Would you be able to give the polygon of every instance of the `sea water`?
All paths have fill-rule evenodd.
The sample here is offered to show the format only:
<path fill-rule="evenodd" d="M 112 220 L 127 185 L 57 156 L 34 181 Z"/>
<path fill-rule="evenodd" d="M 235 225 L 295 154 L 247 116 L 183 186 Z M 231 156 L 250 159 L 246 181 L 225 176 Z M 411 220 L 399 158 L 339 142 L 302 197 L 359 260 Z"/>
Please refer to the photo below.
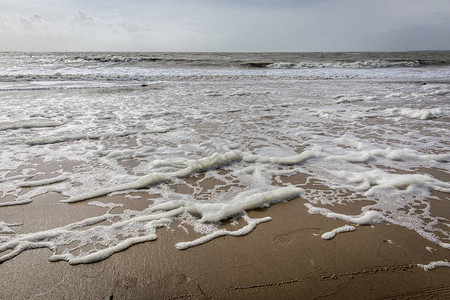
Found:
<path fill-rule="evenodd" d="M 51 261 L 64 260 L 74 264 L 100 261 L 137 243 L 157 241 L 157 229 L 162 227 L 201 233 L 201 238 L 180 241 L 174 246 L 180 250 L 199 245 L 224 235 L 237 236 L 248 234 L 260 224 L 271 220 L 269 207 L 266 217 L 255 219 L 246 214 L 252 209 L 271 206 L 283 201 L 302 201 L 309 213 L 344 221 L 346 225 L 323 234 L 324 243 L 342 233 L 356 231 L 358 226 L 375 225 L 384 222 L 403 226 L 416 232 L 439 247 L 450 248 L 449 179 L 449 148 L 450 52 L 408 52 L 404 53 L 0 53 L 0 150 L 0 262 L 7 261 L 25 251 L 40 247 L 52 250 Z M 39 197 L 39 201 L 57 193 L 60 201 L 58 205 L 73 214 L 92 205 L 103 213 L 60 226 L 32 229 L 33 220 L 17 212 L 17 219 L 5 221 L 7 212 L 28 206 Z M 333 209 L 350 203 L 361 203 L 360 215 L 337 214 Z M 223 229 L 222 222 L 232 219 L 232 229 Z M 138 201 L 140 205 L 131 209 L 126 205 Z M 433 209 L 437 201 L 447 209 Z M 54 214 L 49 209 L 47 218 L 51 220 Z M 449 265 L 444 262 L 429 267 Z"/>

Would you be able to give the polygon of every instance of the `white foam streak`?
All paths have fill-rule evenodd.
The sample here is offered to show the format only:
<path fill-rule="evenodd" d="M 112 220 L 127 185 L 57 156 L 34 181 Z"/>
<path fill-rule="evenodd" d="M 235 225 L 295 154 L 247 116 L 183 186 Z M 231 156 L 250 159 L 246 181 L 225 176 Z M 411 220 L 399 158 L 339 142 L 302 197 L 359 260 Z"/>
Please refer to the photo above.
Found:
<path fill-rule="evenodd" d="M 64 260 L 73 265 L 80 264 L 84 264 L 97 262 L 105 259 L 118 252 L 123 251 L 136 244 L 145 242 L 155 240 L 157 237 L 155 232 L 156 228 L 167 226 L 171 221 L 167 219 L 162 219 L 149 222 L 146 227 L 147 229 L 151 228 L 151 232 L 146 234 L 145 236 L 135 237 L 129 238 L 124 240 L 120 242 L 116 245 L 103 249 L 97 251 L 84 256 L 79 257 L 75 257 L 73 254 L 69 253 L 58 255 L 55 254 L 50 257 L 49 261 L 59 261 Z"/>
<path fill-rule="evenodd" d="M 328 218 L 334 219 L 341 220 L 358 225 L 368 225 L 377 224 L 383 222 L 385 219 L 383 215 L 376 211 L 366 211 L 357 216 L 351 216 L 343 214 L 335 213 L 327 209 L 315 207 L 309 203 L 305 203 L 306 208 L 307 206 L 309 214 L 319 214 L 323 215 Z"/>
<path fill-rule="evenodd" d="M 19 200 L 3 202 L 0 203 L 0 207 L 12 206 L 21 205 L 27 204 L 32 202 L 32 200 L 30 199 L 21 199 L 23 200 Z"/>
<path fill-rule="evenodd" d="M 417 174 L 391 174 L 379 169 L 362 172 L 334 171 L 333 174 L 346 179 L 354 183 L 358 183 L 359 185 L 356 189 L 361 191 L 365 191 L 364 196 L 382 196 L 383 192 L 396 191 L 400 193 L 405 190 L 409 193 L 415 192 L 423 192 L 423 188 L 441 191 L 444 192 L 450 192 L 450 183 L 443 182 L 433 178 L 429 175 Z"/>
<path fill-rule="evenodd" d="M 331 231 L 322 234 L 321 238 L 326 240 L 330 240 L 334 238 L 337 234 L 347 232 L 351 232 L 356 230 L 355 226 L 345 225 L 344 226 L 337 228 L 336 228 Z"/>
<path fill-rule="evenodd" d="M 69 203 L 78 202 L 107 195 L 111 193 L 129 190 L 135 190 L 154 185 L 170 180 L 171 176 L 166 174 L 158 173 L 154 173 L 156 174 L 151 174 L 143 177 L 134 182 L 122 184 L 117 186 L 107 188 L 103 188 L 84 194 L 77 196 L 73 196 L 67 199 L 62 200 L 59 202 Z"/>
<path fill-rule="evenodd" d="M 423 264 L 417 264 L 418 266 L 422 268 L 426 271 L 434 270 L 435 269 L 439 267 L 450 267 L 450 262 L 446 261 L 436 261 L 434 262 L 430 262 L 430 263 L 425 265 Z"/>
<path fill-rule="evenodd" d="M 189 213 L 201 215 L 200 222 L 217 222 L 251 209 L 263 207 L 267 207 L 272 204 L 293 199 L 302 195 L 304 190 L 300 188 L 290 187 L 285 187 L 274 190 L 262 192 L 254 191 L 249 191 L 238 194 L 237 196 L 230 201 L 225 203 L 204 203 L 196 201 L 187 201 L 181 200 L 168 202 L 152 207 L 152 210 L 161 210 L 174 209 L 178 207 L 184 207 Z"/>
<path fill-rule="evenodd" d="M 18 184 L 20 185 L 18 186 L 23 188 L 26 187 L 36 187 L 45 185 L 49 185 L 54 183 L 58 183 L 66 180 L 70 177 L 63 175 L 55 177 L 41 180 L 33 181 L 26 181 L 22 183 Z"/>
<path fill-rule="evenodd" d="M 5 178 L 0 179 L 0 183 L 3 183 L 13 181 L 25 179 L 25 180 L 30 178 L 34 176 L 35 175 L 15 175 L 17 176 L 13 176 Z"/>
<path fill-rule="evenodd" d="M 57 127 L 63 125 L 63 124 L 55 122 L 39 122 L 33 121 L 35 122 L 26 121 L 22 121 L 20 122 L 16 122 L 0 125 L 0 131 L 10 130 L 13 129 L 27 129 L 38 128 L 53 127 Z"/>
<path fill-rule="evenodd" d="M 253 163 L 257 162 L 258 163 L 268 163 L 286 165 L 295 165 L 300 164 L 306 161 L 307 160 L 314 158 L 319 157 L 319 153 L 316 151 L 305 151 L 300 154 L 295 156 L 281 157 L 264 157 L 257 155 L 251 155 L 249 154 L 244 156 L 243 159 L 246 162 Z"/>
<path fill-rule="evenodd" d="M 244 156 L 242 152 L 235 150 L 222 154 L 218 154 L 216 153 L 204 159 L 188 161 L 178 160 L 176 166 L 185 168 L 178 171 L 167 173 L 155 173 L 144 176 L 133 182 L 107 188 L 102 188 L 95 191 L 77 196 L 70 197 L 69 199 L 61 200 L 61 202 L 69 203 L 82 201 L 107 195 L 114 192 L 139 189 L 169 181 L 175 178 L 185 178 L 197 173 L 212 169 L 216 169 L 229 164 L 243 160 L 247 162 L 275 163 L 293 165 L 298 164 L 306 160 L 317 156 L 316 152 L 307 151 L 295 157 L 279 158 L 266 158 L 255 155 L 248 155 Z M 153 165 L 155 166 L 168 165 L 174 166 L 173 163 L 160 161 Z"/>
<path fill-rule="evenodd" d="M 185 167 L 181 170 L 165 174 L 166 173 L 155 173 L 144 176 L 133 182 L 120 185 L 114 187 L 104 188 L 85 194 L 78 196 L 71 197 L 65 200 L 60 200 L 67 203 L 83 201 L 89 199 L 106 195 L 110 193 L 122 191 L 139 189 L 161 183 L 176 178 L 183 178 L 188 177 L 196 173 L 217 168 L 238 161 L 242 160 L 243 156 L 240 151 L 231 151 L 223 154 L 218 154 L 216 153 L 204 159 L 187 161 L 181 163 Z"/>
<path fill-rule="evenodd" d="M 229 231 L 224 229 L 216 231 L 207 235 L 201 237 L 192 241 L 186 242 L 179 242 L 174 246 L 179 250 L 184 250 L 188 248 L 200 245 L 222 236 L 243 236 L 248 234 L 254 230 L 258 224 L 272 220 L 270 217 L 261 218 L 257 219 L 251 219 L 247 217 L 243 218 L 249 223 L 241 228 L 237 230 L 233 231 Z"/>
<path fill-rule="evenodd" d="M 150 222 L 160 220 L 168 220 L 169 218 L 173 218 L 181 214 L 181 213 L 185 210 L 181 207 L 163 213 L 138 216 L 130 219 L 115 223 L 112 224 L 111 227 L 116 229 L 125 227 L 127 225 L 135 223 L 149 223 L 150 225 L 153 224 L 148 222 Z"/>
<path fill-rule="evenodd" d="M 104 215 L 83 220 L 63 227 L 35 233 L 19 235 L 0 245 L 0 253 L 9 250 L 14 250 L 0 258 L 0 264 L 5 261 L 14 257 L 25 251 L 40 248 L 47 248 L 55 252 L 50 259 L 52 261 L 65 260 L 72 264 L 87 263 L 95 262 L 105 259 L 115 253 L 126 249 L 134 244 L 156 239 L 155 230 L 160 227 L 166 226 L 172 222 L 172 218 L 180 214 L 183 210 L 179 210 L 158 214 L 135 217 L 121 222 L 115 223 L 109 226 L 98 225 L 92 228 L 82 231 L 74 229 L 96 225 L 115 216 L 108 213 Z M 121 233 L 126 234 L 133 225 L 138 223 L 145 223 L 146 235 L 139 237 L 132 237 L 100 250 L 96 249 L 87 253 L 76 256 L 70 253 L 64 253 L 57 256 L 56 251 L 59 246 L 67 245 L 71 242 L 76 241 L 86 244 L 86 240 L 90 237 L 101 237 L 112 242 L 115 239 L 109 236 L 115 230 Z"/>
<path fill-rule="evenodd" d="M 79 264 L 84 264 L 97 262 L 105 259 L 109 257 L 115 253 L 125 250 L 135 244 L 151 241 L 156 239 L 156 235 L 147 236 L 130 238 L 112 247 L 100 250 L 82 257 L 76 257 L 69 253 L 57 255 L 52 255 L 48 260 L 54 262 L 59 261 L 66 261 L 70 264 L 74 265 Z"/>
<path fill-rule="evenodd" d="M 445 162 L 450 161 L 450 154 L 442 153 L 444 154 L 421 154 L 414 151 L 410 149 L 397 149 L 388 148 L 384 149 L 377 149 L 357 151 L 349 151 L 344 155 L 328 155 L 326 159 L 337 159 L 355 163 L 359 163 L 366 162 L 376 159 L 378 157 L 382 157 L 390 160 L 397 161 L 413 160 L 424 161 L 428 161 Z"/>
<path fill-rule="evenodd" d="M 16 233 L 9 227 L 15 226 L 19 226 L 23 224 L 6 224 L 5 222 L 1 221 L 0 222 L 0 233 L 5 234 L 12 234 Z"/>
<path fill-rule="evenodd" d="M 92 263 L 105 259 L 115 253 L 126 249 L 135 244 L 157 239 L 156 229 L 162 227 L 170 225 L 175 218 L 186 212 L 190 214 L 199 214 L 203 217 L 197 221 L 201 223 L 210 222 L 217 222 L 235 215 L 241 215 L 248 224 L 244 227 L 236 231 L 215 230 L 210 234 L 191 242 L 177 244 L 177 249 L 183 249 L 204 243 L 214 238 L 225 235 L 238 236 L 250 233 L 259 223 L 270 221 L 270 217 L 259 219 L 252 219 L 247 216 L 246 210 L 260 207 L 264 207 L 277 202 L 289 200 L 300 195 L 303 190 L 298 188 L 287 187 L 265 192 L 248 192 L 238 196 L 229 203 L 202 203 L 182 201 L 171 201 L 154 206 L 140 215 L 129 218 L 125 215 L 121 216 L 123 220 L 107 226 L 98 224 L 104 221 L 110 220 L 119 215 L 107 213 L 101 216 L 86 219 L 63 227 L 35 233 L 19 235 L 0 245 L 0 253 L 9 250 L 13 250 L 0 258 L 0 263 L 12 258 L 25 251 L 38 248 L 47 248 L 53 251 L 50 261 L 67 261 L 71 264 Z M 56 254 L 57 248 L 79 240 L 81 247 L 89 242 L 94 243 L 94 248 L 86 253 L 75 255 L 69 249 L 60 254 Z M 103 244 L 106 248 L 98 250 L 95 246 L 94 238 L 104 240 Z M 89 204 L 113 209 L 116 205 L 101 204 L 94 201 Z M 124 235 L 126 239 L 119 241 L 115 235 Z M 137 231 L 146 231 L 143 235 L 137 236 Z M 85 230 L 82 227 L 94 226 Z M 5 223 L 0 223 L 7 230 Z M 156 211 L 164 211 L 157 213 L 152 213 Z"/>

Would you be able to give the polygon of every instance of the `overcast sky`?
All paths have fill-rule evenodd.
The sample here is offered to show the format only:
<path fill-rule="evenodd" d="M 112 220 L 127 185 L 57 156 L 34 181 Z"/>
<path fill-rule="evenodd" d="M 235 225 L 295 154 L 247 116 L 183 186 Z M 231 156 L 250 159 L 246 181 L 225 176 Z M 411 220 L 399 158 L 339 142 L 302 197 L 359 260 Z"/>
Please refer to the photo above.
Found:
<path fill-rule="evenodd" d="M 0 0 L 0 51 L 382 51 L 411 50 L 450 50 L 450 0 L 254 0 L 59 0 Z"/>

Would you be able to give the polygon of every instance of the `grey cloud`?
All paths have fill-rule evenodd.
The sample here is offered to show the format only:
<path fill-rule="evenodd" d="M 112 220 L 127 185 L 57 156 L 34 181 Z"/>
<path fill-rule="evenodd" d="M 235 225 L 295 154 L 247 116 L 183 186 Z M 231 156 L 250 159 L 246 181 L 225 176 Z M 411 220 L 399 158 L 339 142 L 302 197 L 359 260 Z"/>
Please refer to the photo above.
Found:
<path fill-rule="evenodd" d="M 76 22 L 85 23 L 92 23 L 96 21 L 92 16 L 90 16 L 84 12 L 82 11 L 78 11 L 74 16 L 74 18 Z"/>
<path fill-rule="evenodd" d="M 38 6 L 35 1 L 22 0 L 15 7 L 12 0 L 5 0 L 7 4 L 0 15 L 0 39 L 9 41 L 1 50 L 14 47 L 18 50 L 50 50 L 84 50 L 171 51 L 365 51 L 391 49 L 403 50 L 426 49 L 450 49 L 450 42 L 448 37 L 450 2 L 442 0 L 355 1 L 347 0 L 334 1 L 330 0 L 245 0 L 196 0 L 188 1 L 180 0 L 152 1 L 136 0 L 122 1 L 76 0 L 39 0 L 48 5 Z M 27 43 L 31 36 L 37 37 L 34 43 Z"/>

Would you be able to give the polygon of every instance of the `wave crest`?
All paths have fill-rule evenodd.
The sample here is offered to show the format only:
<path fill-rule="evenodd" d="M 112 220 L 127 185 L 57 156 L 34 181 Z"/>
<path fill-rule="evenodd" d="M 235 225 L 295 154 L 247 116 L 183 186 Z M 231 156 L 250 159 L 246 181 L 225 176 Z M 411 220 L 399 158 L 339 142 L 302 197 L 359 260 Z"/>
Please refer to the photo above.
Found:
<path fill-rule="evenodd" d="M 401 67 L 418 67 L 421 65 L 419 61 L 403 61 L 391 62 L 380 60 L 362 60 L 364 61 L 344 62 L 335 62 L 331 63 L 323 62 L 302 62 L 298 63 L 284 62 L 280 62 L 268 64 L 264 65 L 264 67 L 275 69 L 291 69 L 314 68 L 369 68 L 378 68 Z"/>

